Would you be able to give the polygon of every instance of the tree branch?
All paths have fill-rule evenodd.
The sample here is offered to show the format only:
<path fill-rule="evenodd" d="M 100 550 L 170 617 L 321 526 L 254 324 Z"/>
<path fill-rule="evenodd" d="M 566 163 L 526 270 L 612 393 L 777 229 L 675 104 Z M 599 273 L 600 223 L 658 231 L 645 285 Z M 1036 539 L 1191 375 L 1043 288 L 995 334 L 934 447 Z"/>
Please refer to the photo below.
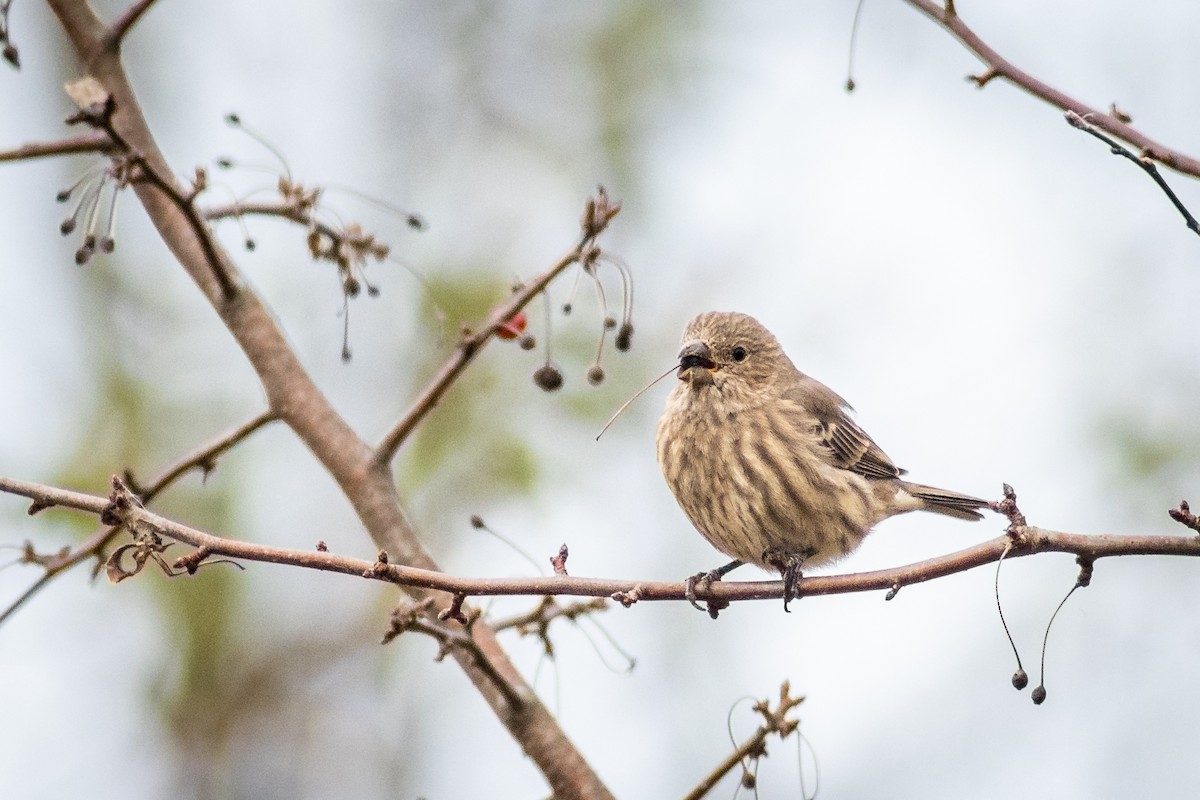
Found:
<path fill-rule="evenodd" d="M 1067 111 L 1065 116 L 1068 124 L 1089 134 L 1107 144 L 1113 154 L 1124 157 L 1146 172 L 1165 194 L 1183 217 L 1188 228 L 1200 236 L 1200 224 L 1190 212 L 1163 178 L 1152 160 L 1146 157 L 1139 157 L 1107 135 L 1098 130 L 1085 119 L 1072 111 Z"/>
<path fill-rule="evenodd" d="M 116 148 L 110 137 L 102 131 L 95 131 L 84 135 L 65 138 L 57 141 L 41 142 L 31 142 L 8 149 L 0 150 L 0 162 L 27 160 L 38 158 L 83 153 L 113 153 Z"/>
<path fill-rule="evenodd" d="M 778 705 L 772 710 L 767 700 L 758 701 L 754 706 L 754 711 L 763 717 L 764 723 L 744 742 L 740 745 L 690 791 L 684 796 L 684 800 L 699 800 L 709 793 L 719 782 L 725 776 L 746 758 L 759 758 L 766 755 L 765 742 L 769 735 L 777 734 L 781 740 L 785 739 L 798 729 L 799 722 L 786 716 L 805 700 L 804 696 L 794 697 L 790 696 L 790 684 L 786 681 L 781 685 Z M 751 785 L 744 788 L 755 788 Z M 750 774 L 752 781 L 754 776 Z"/>
<path fill-rule="evenodd" d="M 200 467 L 207 473 L 213 469 L 218 458 L 259 429 L 276 418 L 271 412 L 264 412 L 253 419 L 196 451 L 165 471 L 147 487 L 136 490 L 143 503 L 147 503 L 193 468 Z M 45 571 L 35 583 L 0 613 L 0 626 L 48 583 L 61 574 L 101 552 L 120 530 L 120 526 L 102 526 L 73 549 L 69 548 L 38 560 Z M 30 508 L 31 514 L 50 506 L 41 506 L 36 500 Z M 126 480 L 133 485 L 127 469 Z"/>
<path fill-rule="evenodd" d="M 262 413 L 216 440 L 188 455 L 163 472 L 160 477 L 144 488 L 137 483 L 128 469 L 125 474 L 125 480 L 144 503 L 149 503 L 164 489 L 188 472 L 197 468 L 201 469 L 205 477 L 215 468 L 217 459 L 245 439 L 264 426 L 278 419 L 278 414 L 269 410 Z"/>
<path fill-rule="evenodd" d="M 201 290 L 241 349 L 261 382 L 269 407 L 291 428 L 339 486 L 376 546 L 400 563 L 436 571 L 436 565 L 405 515 L 389 463 L 380 463 L 371 449 L 329 402 L 299 360 L 272 313 L 251 286 L 242 281 L 234 263 L 205 225 L 197 228 L 192 217 L 156 188 L 137 181 L 132 186 L 167 247 Z M 554 795 L 561 798 L 608 798 L 609 791 L 512 664 L 490 628 L 481 622 L 472 629 L 478 655 L 455 647 L 450 653 L 491 709 L 545 777 Z M 143 114 L 120 58 L 119 48 L 105 47 L 105 26 L 85 0 L 47 0 L 88 74 L 101 84 L 116 102 L 112 126 L 155 173 L 175 180 Z M 517 708 L 492 679 L 498 673 L 525 701 Z M 228 276 L 238 291 L 231 301 L 221 276 Z M 418 601 L 424 598 L 423 591 L 409 586 L 408 593 Z M 214 271 L 209 256 L 218 260 L 221 269 Z"/>
<path fill-rule="evenodd" d="M 232 203 L 206 208 L 200 211 L 206 220 L 213 221 L 246 215 L 272 216 L 293 221 L 308 226 L 320 226 L 324 225 L 311 212 L 310 208 L 286 201 L 252 201 Z M 326 224 L 323 228 L 318 227 L 321 232 L 331 236 L 337 232 Z"/>
<path fill-rule="evenodd" d="M 114 21 L 107 35 L 107 46 L 112 47 L 119 47 L 125 37 L 133 26 L 139 21 L 142 16 L 153 4 L 156 0 L 135 0 L 118 19 Z"/>
<path fill-rule="evenodd" d="M 678 601 L 687 599 L 687 583 L 578 577 L 565 575 L 519 578 L 469 578 L 389 562 L 385 554 L 373 562 L 320 551 L 295 550 L 220 537 L 168 520 L 132 502 L 116 516 L 127 525 L 141 526 L 162 536 L 205 550 L 212 555 L 328 571 L 461 596 L 560 596 L 611 597 L 628 606 L 637 601 Z M 904 566 L 867 572 L 801 578 L 797 596 L 811 596 L 892 590 L 962 572 L 997 561 L 1052 552 L 1069 553 L 1093 562 L 1104 557 L 1143 555 L 1200 556 L 1200 536 L 1093 534 L 1075 534 L 1021 525 L 996 538 L 956 552 Z M 98 515 L 113 514 L 114 497 L 106 498 L 0 476 L 0 491 L 30 498 L 37 509 L 62 506 Z M 718 581 L 696 588 L 697 598 L 720 603 L 783 598 L 782 581 Z M 114 476 L 117 495 L 126 490 Z"/>
<path fill-rule="evenodd" d="M 202 170 L 197 169 L 195 183 L 191 191 L 182 190 L 169 170 L 160 168 L 150 159 L 127 141 L 114 125 L 114 114 L 118 108 L 116 98 L 91 76 L 80 81 L 93 84 L 104 93 L 103 103 L 81 104 L 81 110 L 67 119 L 68 124 L 84 123 L 105 133 L 125 160 L 137 168 L 130 171 L 130 183 L 145 182 L 154 187 L 175 206 L 195 235 L 195 239 L 204 253 L 206 261 L 220 288 L 222 297 L 227 302 L 234 299 L 237 293 L 232 269 L 220 256 L 211 231 L 196 209 L 194 202 L 196 196 L 204 187 L 206 176 Z"/>
<path fill-rule="evenodd" d="M 1150 138 L 1114 114 L 1095 109 L 1052 87 L 1020 69 L 1001 56 L 966 25 L 950 3 L 944 7 L 931 0 L 903 0 L 946 30 L 986 64 L 987 70 L 981 75 L 971 78 L 981 88 L 994 78 L 1001 77 L 1032 95 L 1064 111 L 1072 111 L 1100 129 L 1140 150 L 1142 156 L 1158 162 L 1178 172 L 1200 178 L 1200 160 L 1170 148 Z"/>
<path fill-rule="evenodd" d="M 540 293 L 562 272 L 572 264 L 582 261 L 596 247 L 595 240 L 620 209 L 620 204 L 609 200 L 603 187 L 599 187 L 596 196 L 589 199 L 581 222 L 582 232 L 579 242 L 548 269 L 512 294 L 509 298 L 493 307 L 480 329 L 464 334 L 455 350 L 443 363 L 404 415 L 383 438 L 375 450 L 375 460 L 381 464 L 389 464 L 399 448 L 419 423 L 432 409 L 480 350 L 518 312 Z"/>

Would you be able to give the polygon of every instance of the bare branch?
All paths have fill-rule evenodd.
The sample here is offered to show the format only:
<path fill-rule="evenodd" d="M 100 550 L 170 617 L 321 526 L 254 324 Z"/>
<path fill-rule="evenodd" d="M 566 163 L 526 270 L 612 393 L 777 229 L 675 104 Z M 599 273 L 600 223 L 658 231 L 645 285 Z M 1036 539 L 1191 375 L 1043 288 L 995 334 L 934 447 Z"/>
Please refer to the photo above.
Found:
<path fill-rule="evenodd" d="M 396 561 L 436 570 L 436 563 L 421 542 L 403 510 L 390 464 L 380 463 L 371 449 L 329 402 L 300 361 L 271 312 L 252 287 L 239 280 L 237 268 L 191 205 L 182 209 L 174 197 L 141 180 L 131 186 L 169 250 L 200 289 L 244 353 L 260 381 L 269 404 L 335 480 L 377 548 L 389 551 Z M 482 667 L 476 657 L 456 647 L 450 653 L 474 687 L 546 779 L 555 796 L 565 798 L 605 798 L 613 796 L 518 672 L 490 629 L 481 620 L 473 629 L 473 638 L 488 665 Z M 114 98 L 116 111 L 111 124 L 157 174 L 174 181 L 173 172 L 154 138 L 120 58 L 119 49 L 103 46 L 107 27 L 88 3 L 72 0 L 47 0 L 80 62 L 87 65 L 88 73 Z M 518 714 L 489 673 L 499 673 L 526 701 Z M 424 596 L 422 590 L 409 586 L 405 590 L 418 601 Z M 227 278 L 238 291 L 231 302 Z"/>
<path fill-rule="evenodd" d="M 508 324 L 510 319 L 543 291 L 553 279 L 574 263 L 581 262 L 591 252 L 596 238 L 619 211 L 620 205 L 609 200 L 601 186 L 595 197 L 588 199 L 581 224 L 582 234 L 577 244 L 545 271 L 513 293 L 509 298 L 493 307 L 480 329 L 463 335 L 456 349 L 441 366 L 404 415 L 385 436 L 375 450 L 376 463 L 389 464 L 398 449 L 419 423 L 432 409 L 486 343 Z"/>
<path fill-rule="evenodd" d="M 258 201 L 243 203 L 232 203 L 203 209 L 199 212 L 206 220 L 211 222 L 224 219 L 251 216 L 263 216 L 274 217 L 295 222 L 302 225 L 311 232 L 315 232 L 332 243 L 332 250 L 336 250 L 347 238 L 346 232 L 330 225 L 317 217 L 311 204 L 283 201 L 269 202 Z"/>
<path fill-rule="evenodd" d="M 271 412 L 264 412 L 253 419 L 196 451 L 165 471 L 148 486 L 137 492 L 144 502 L 149 502 L 169 486 L 192 469 L 200 467 L 209 472 L 215 464 L 216 459 L 269 422 L 277 418 Z M 73 549 L 68 548 L 38 561 L 45 571 L 35 583 L 0 613 L 0 626 L 47 584 L 59 575 L 102 552 L 121 529 L 121 526 L 106 526 L 100 528 Z M 55 503 L 35 500 L 30 513 L 52 507 Z"/>
<path fill-rule="evenodd" d="M 257 201 L 253 202 L 225 204 L 204 209 L 200 212 L 207 220 L 212 221 L 245 215 L 275 216 L 306 225 L 321 225 L 320 221 L 313 216 L 310 207 L 284 201 Z M 327 226 L 322 232 L 332 236 L 333 229 Z"/>
<path fill-rule="evenodd" d="M 133 26 L 139 21 L 142 16 L 153 4 L 156 0 L 135 0 L 118 19 L 114 21 L 107 35 L 107 46 L 112 47 L 118 47 Z"/>
<path fill-rule="evenodd" d="M 528 612 L 500 619 L 490 620 L 491 627 L 497 631 L 514 628 L 524 635 L 533 631 L 543 637 L 550 623 L 556 619 L 563 618 L 573 621 L 580 617 L 606 610 L 610 606 L 602 597 L 560 605 L 550 596 L 545 596 L 540 603 Z"/>
<path fill-rule="evenodd" d="M 1117 115 L 1093 108 L 1054 88 L 1020 69 L 1001 56 L 966 25 L 950 3 L 944 7 L 931 0 L 903 0 L 946 30 L 986 64 L 987 68 L 982 74 L 969 78 L 981 88 L 996 77 L 1003 78 L 1036 97 L 1064 111 L 1072 111 L 1100 129 L 1130 145 L 1144 156 L 1183 174 L 1200 177 L 1200 160 L 1187 155 L 1154 141 Z"/>
<path fill-rule="evenodd" d="M 438 662 L 455 649 L 471 657 L 476 666 L 487 674 L 493 684 L 505 697 L 510 708 L 517 709 L 525 708 L 527 701 L 520 689 L 497 671 L 472 635 L 473 625 L 467 624 L 463 627 L 443 624 L 444 620 L 435 622 L 430 619 L 429 613 L 432 609 L 431 598 L 415 604 L 403 603 L 392 612 L 389 626 L 381 643 L 387 644 L 402 633 L 409 631 L 419 632 L 434 638 L 439 644 Z"/>
<path fill-rule="evenodd" d="M 758 702 L 754 705 L 754 710 L 763 717 L 764 723 L 754 733 L 719 764 L 689 792 L 684 796 L 684 800 L 698 800 L 708 794 L 726 774 L 731 771 L 746 758 L 757 758 L 766 754 L 765 743 L 768 736 L 775 733 L 783 740 L 797 730 L 799 722 L 786 716 L 805 700 L 804 696 L 794 697 L 790 696 L 790 684 L 785 681 L 780 688 L 780 697 L 777 705 L 773 710 L 766 699 Z"/>
<path fill-rule="evenodd" d="M 132 503 L 118 510 L 108 498 L 0 477 L 0 491 L 27 497 L 42 507 L 63 506 L 99 515 L 106 514 L 128 526 L 144 526 L 159 535 L 197 547 L 206 547 L 211 554 L 244 560 L 282 564 L 364 577 L 408 587 L 443 591 L 458 596 L 562 596 L 607 597 L 636 593 L 637 600 L 674 601 L 687 599 L 687 583 L 559 576 L 518 578 L 470 578 L 378 560 L 374 562 L 337 555 L 324 551 L 301 551 L 223 538 L 171 521 Z M 1105 557 L 1141 555 L 1200 556 L 1200 536 L 1100 534 L 1074 534 L 1028 526 L 963 550 L 904 566 L 868 572 L 801 578 L 796 596 L 812 596 L 889 590 L 959 573 L 996 561 L 1050 552 L 1070 553 L 1092 562 Z M 740 582 L 716 581 L 706 587 L 696 586 L 697 597 L 722 602 L 781 599 L 784 588 L 781 581 Z"/>
<path fill-rule="evenodd" d="M 1131 161 L 1147 173 L 1167 196 L 1183 217 L 1188 228 L 1200 236 L 1200 224 L 1190 212 L 1163 178 L 1150 158 L 1138 156 L 1091 125 L 1089 121 L 1069 109 L 1065 114 L 1068 124 L 1089 134 L 1107 144 L 1113 154 L 1121 156 Z"/>
<path fill-rule="evenodd" d="M 111 153 L 116 149 L 112 139 L 104 131 L 96 131 L 87 134 L 49 142 L 31 142 L 5 150 L 0 150 L 0 162 L 27 160 L 38 158 L 83 153 Z"/>
<path fill-rule="evenodd" d="M 127 469 L 125 476 L 126 481 L 145 504 L 149 503 L 162 491 L 192 469 L 201 469 L 206 477 L 215 468 L 216 460 L 242 441 L 264 426 L 278 419 L 278 415 L 272 411 L 265 411 L 216 440 L 195 451 L 164 471 L 156 480 L 144 487 L 138 485 Z"/>
<path fill-rule="evenodd" d="M 117 109 L 116 100 L 112 94 L 105 92 L 103 102 L 81 105 L 81 110 L 66 119 L 68 124 L 86 124 L 106 134 L 115 150 L 134 168 L 129 170 L 131 183 L 142 181 L 155 187 L 177 208 L 191 228 L 226 301 L 232 300 L 238 292 L 232 277 L 218 253 L 209 228 L 194 206 L 195 195 L 203 188 L 204 173 L 198 169 L 196 183 L 191 193 L 182 191 L 168 171 L 165 175 L 143 154 L 134 148 L 118 131 L 112 118 Z M 104 91 L 101 83 L 89 76 L 74 83 L 92 83 L 98 91 Z"/>

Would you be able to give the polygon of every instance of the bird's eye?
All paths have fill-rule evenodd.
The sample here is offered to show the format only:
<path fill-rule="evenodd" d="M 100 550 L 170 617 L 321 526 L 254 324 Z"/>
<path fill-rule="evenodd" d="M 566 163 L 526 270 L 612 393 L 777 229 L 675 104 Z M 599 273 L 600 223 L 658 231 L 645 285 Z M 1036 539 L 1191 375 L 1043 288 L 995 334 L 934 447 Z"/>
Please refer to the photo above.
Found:
<path fill-rule="evenodd" d="M 745 348 L 741 346 L 737 346 L 731 351 L 731 355 L 734 361 L 741 362 L 745 360 L 748 354 Z"/>

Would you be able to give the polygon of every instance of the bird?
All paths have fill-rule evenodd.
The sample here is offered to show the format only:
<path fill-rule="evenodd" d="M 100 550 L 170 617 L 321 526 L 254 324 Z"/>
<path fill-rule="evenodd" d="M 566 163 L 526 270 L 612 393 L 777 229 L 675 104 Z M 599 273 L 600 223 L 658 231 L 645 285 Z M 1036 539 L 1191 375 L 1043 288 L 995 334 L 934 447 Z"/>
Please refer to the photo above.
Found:
<path fill-rule="evenodd" d="M 852 409 L 835 391 L 797 369 L 773 334 L 752 316 L 735 312 L 702 312 L 684 328 L 676 373 L 679 381 L 669 395 L 656 430 L 656 452 L 664 478 L 686 516 L 712 546 L 734 560 L 728 564 L 687 578 L 687 598 L 697 609 L 696 585 L 707 587 L 740 565 L 753 564 L 782 575 L 785 611 L 795 596 L 802 569 L 830 564 L 854 552 L 876 524 L 892 516 L 913 511 L 929 511 L 965 520 L 980 520 L 989 503 L 983 499 L 908 481 L 893 461 L 850 416 Z M 720 606 L 709 599 L 707 612 L 715 619 Z"/>

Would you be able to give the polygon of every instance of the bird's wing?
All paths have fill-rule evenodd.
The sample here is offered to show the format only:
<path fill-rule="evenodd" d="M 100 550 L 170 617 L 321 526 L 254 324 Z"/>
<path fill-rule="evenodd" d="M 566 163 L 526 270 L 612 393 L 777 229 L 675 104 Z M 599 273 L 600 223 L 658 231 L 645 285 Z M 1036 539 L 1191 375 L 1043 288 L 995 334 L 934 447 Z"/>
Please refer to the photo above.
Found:
<path fill-rule="evenodd" d="M 904 473 L 849 416 L 850 407 L 840 396 L 814 379 L 804 376 L 796 386 L 794 398 L 815 418 L 814 428 L 825 455 L 831 464 L 869 478 L 885 479 L 898 477 Z"/>

